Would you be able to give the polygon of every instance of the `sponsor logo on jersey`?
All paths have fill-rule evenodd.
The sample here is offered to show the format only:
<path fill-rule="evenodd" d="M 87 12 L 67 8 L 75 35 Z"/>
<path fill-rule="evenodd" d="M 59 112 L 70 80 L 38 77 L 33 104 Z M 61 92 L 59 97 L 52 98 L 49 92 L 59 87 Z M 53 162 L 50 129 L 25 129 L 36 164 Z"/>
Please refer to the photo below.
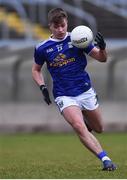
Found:
<path fill-rule="evenodd" d="M 52 67 L 60 67 L 66 65 L 75 61 L 75 58 L 67 58 L 65 54 L 60 53 L 53 61 L 53 62 L 49 64 L 51 68 Z"/>

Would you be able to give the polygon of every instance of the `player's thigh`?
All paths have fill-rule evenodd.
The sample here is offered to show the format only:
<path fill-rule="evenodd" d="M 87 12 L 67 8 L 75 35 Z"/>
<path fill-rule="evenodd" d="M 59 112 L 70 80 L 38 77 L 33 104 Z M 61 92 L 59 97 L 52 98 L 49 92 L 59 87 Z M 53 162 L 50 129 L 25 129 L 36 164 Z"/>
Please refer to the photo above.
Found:
<path fill-rule="evenodd" d="M 91 128 L 97 132 L 100 133 L 103 131 L 103 123 L 101 113 L 99 107 L 94 110 L 84 110 L 82 111 L 84 116 L 84 118 L 86 118 L 88 122 L 89 123 Z"/>
<path fill-rule="evenodd" d="M 78 106 L 68 106 L 70 107 L 65 107 L 67 108 L 63 109 L 62 114 L 66 121 L 70 124 L 71 124 L 71 125 L 74 129 L 78 131 L 79 129 L 79 131 L 85 129 L 83 130 L 87 129 L 85 125 L 83 120 L 83 116 L 82 112 Z"/>

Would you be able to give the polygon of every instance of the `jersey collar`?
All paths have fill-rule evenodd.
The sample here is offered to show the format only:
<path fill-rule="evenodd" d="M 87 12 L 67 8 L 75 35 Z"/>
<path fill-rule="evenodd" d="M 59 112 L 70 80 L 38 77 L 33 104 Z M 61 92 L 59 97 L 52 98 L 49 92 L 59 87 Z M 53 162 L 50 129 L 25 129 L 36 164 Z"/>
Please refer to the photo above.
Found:
<path fill-rule="evenodd" d="M 66 34 L 64 38 L 62 39 L 58 39 L 52 38 L 52 34 L 51 37 L 49 39 L 53 41 L 59 42 L 65 40 L 69 34 L 67 31 Z"/>

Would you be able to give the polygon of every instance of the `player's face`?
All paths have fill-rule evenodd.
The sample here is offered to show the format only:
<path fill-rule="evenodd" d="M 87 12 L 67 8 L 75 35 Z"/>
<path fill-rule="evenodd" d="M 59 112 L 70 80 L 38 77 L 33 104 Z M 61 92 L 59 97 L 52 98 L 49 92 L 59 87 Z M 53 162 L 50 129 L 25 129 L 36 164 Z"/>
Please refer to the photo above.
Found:
<path fill-rule="evenodd" d="M 50 25 L 50 29 L 52 34 L 52 37 L 56 39 L 63 39 L 65 37 L 67 30 L 67 21 L 68 20 L 64 19 L 63 20 L 61 23 L 57 24 L 53 23 Z"/>

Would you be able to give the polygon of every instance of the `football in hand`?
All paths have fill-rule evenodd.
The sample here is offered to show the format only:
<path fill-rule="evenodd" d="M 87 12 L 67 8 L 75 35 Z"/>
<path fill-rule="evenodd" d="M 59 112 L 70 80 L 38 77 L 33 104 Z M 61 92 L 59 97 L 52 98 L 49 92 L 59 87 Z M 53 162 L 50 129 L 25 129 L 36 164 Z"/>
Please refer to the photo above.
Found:
<path fill-rule="evenodd" d="M 89 27 L 82 25 L 75 27 L 72 31 L 70 36 L 72 44 L 72 45 L 77 47 L 78 48 L 84 48 L 88 47 L 91 42 L 92 44 L 93 38 L 93 33 L 92 31 Z"/>

